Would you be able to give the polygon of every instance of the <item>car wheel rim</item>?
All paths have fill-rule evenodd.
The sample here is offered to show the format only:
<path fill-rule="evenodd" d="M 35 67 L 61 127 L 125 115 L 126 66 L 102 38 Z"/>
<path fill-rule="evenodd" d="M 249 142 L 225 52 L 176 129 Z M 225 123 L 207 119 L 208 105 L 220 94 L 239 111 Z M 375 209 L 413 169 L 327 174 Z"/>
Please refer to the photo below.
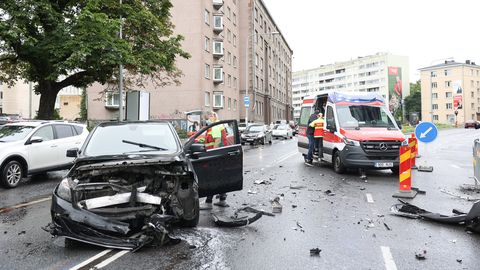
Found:
<path fill-rule="evenodd" d="M 17 164 L 12 164 L 7 170 L 7 176 L 6 174 L 7 181 L 10 185 L 14 185 L 20 181 L 21 177 L 21 169 L 19 165 Z"/>

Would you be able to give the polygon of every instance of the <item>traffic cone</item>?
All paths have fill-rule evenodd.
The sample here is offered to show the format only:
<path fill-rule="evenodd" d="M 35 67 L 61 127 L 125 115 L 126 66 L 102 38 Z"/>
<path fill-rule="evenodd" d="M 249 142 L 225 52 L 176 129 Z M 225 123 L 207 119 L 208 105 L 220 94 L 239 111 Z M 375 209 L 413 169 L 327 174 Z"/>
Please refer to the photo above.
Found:
<path fill-rule="evenodd" d="M 401 146 L 400 151 L 399 174 L 399 191 L 393 195 L 393 197 L 400 198 L 407 198 L 412 199 L 417 195 L 417 191 L 411 189 L 411 150 L 409 146 Z"/>

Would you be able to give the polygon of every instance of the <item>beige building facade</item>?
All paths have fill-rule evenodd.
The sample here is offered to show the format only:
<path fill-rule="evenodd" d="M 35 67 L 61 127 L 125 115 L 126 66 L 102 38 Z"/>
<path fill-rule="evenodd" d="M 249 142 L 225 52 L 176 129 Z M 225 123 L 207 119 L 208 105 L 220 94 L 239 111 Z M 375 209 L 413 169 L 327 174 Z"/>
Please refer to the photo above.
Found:
<path fill-rule="evenodd" d="M 462 124 L 466 121 L 480 118 L 480 66 L 469 60 L 463 63 L 452 61 L 446 61 L 440 64 L 420 69 L 421 77 L 422 121 L 432 121 L 436 123 L 453 124 L 457 123 Z"/>
<path fill-rule="evenodd" d="M 221 119 L 243 119 L 246 110 L 243 104 L 243 96 L 245 92 L 245 79 L 246 69 L 245 50 L 251 51 L 246 39 L 249 38 L 251 13 L 254 1 L 260 8 L 264 6 L 262 1 L 224 0 L 207 0 L 189 1 L 173 0 L 172 19 L 175 26 L 174 33 L 184 36 L 182 44 L 183 49 L 191 55 L 191 59 L 178 59 L 176 65 L 184 73 L 180 79 L 181 85 L 171 85 L 160 87 L 151 84 L 142 89 L 131 89 L 150 92 L 150 119 L 185 119 L 185 112 L 197 110 L 207 111 L 212 110 L 217 112 Z M 110 91 L 105 92 L 106 86 L 98 84 L 87 88 L 88 112 L 88 120 L 109 120 L 118 119 L 118 106 L 119 102 L 118 89 L 114 88 Z M 269 103 L 265 97 L 265 90 L 259 91 L 256 97 L 250 89 L 249 93 L 252 97 L 251 111 L 250 115 L 258 115 L 253 120 L 265 122 L 274 120 L 266 117 L 267 110 L 272 116 L 274 111 L 264 108 L 269 104 L 286 112 L 288 107 L 288 82 L 291 76 L 286 74 L 291 71 L 291 49 L 289 61 L 282 60 L 284 65 L 288 64 L 288 68 L 283 67 L 284 72 L 280 76 L 285 79 L 281 84 L 284 97 L 282 102 Z M 263 86 L 270 84 L 275 85 L 276 91 L 280 90 L 280 82 L 275 84 L 273 75 L 270 79 L 263 78 Z M 272 32 L 277 31 L 272 19 L 268 18 L 268 24 Z M 280 34 L 273 41 L 284 44 L 284 40 Z M 254 99 L 261 107 L 253 106 Z M 253 72 L 253 68 L 249 66 L 249 76 Z M 282 59 L 288 58 L 282 51 Z M 260 69 L 265 72 L 268 66 L 264 64 L 265 68 Z M 258 47 L 258 53 L 265 52 Z M 266 76 L 258 71 L 258 76 Z M 253 87 L 250 80 L 249 87 Z"/>
<path fill-rule="evenodd" d="M 30 119 L 35 117 L 39 104 L 40 96 L 35 94 L 33 90 L 34 84 L 26 82 L 20 81 L 11 87 L 10 87 L 5 84 L 0 84 L 1 110 L 1 114 L 12 114 L 19 115 L 23 118 Z"/>

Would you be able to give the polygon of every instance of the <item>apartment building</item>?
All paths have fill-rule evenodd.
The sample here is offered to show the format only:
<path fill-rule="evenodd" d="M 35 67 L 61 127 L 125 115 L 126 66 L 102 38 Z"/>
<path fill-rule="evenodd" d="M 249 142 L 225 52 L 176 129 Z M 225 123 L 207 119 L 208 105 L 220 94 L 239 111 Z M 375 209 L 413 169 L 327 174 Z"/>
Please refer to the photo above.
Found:
<path fill-rule="evenodd" d="M 207 0 L 189 1 L 173 0 L 172 21 L 175 26 L 174 33 L 185 37 L 181 47 L 191 55 L 191 59 L 178 59 L 176 65 L 184 73 L 180 79 L 181 85 L 169 85 L 161 88 L 151 84 L 142 89 L 131 89 L 150 92 L 150 119 L 185 119 L 185 112 L 200 110 L 206 111 L 211 110 L 216 111 L 222 119 L 244 119 L 246 109 L 243 103 L 247 78 L 251 102 L 249 120 L 267 122 L 287 118 L 289 107 L 289 88 L 291 77 L 291 51 L 273 21 L 262 0 Z M 106 86 L 96 84 L 87 88 L 88 104 L 88 118 L 92 120 L 105 120 L 118 119 L 119 94 L 115 86 L 112 91 L 105 92 Z M 279 33 L 267 39 L 266 35 L 259 34 L 277 32 Z M 257 20 L 253 18 L 254 6 L 257 10 Z M 258 34 L 253 39 L 253 29 L 257 29 Z M 258 56 L 255 61 L 251 54 L 255 51 Z M 261 27 L 257 21 L 263 22 Z M 251 40 L 258 41 L 254 45 Z M 257 87 L 252 87 L 255 82 Z"/>
<path fill-rule="evenodd" d="M 293 73 L 293 80 L 292 93 L 294 113 L 294 119 L 300 118 L 300 108 L 302 103 L 303 97 L 314 94 L 319 91 L 328 90 L 343 92 L 376 92 L 382 95 L 389 103 L 390 110 L 395 111 L 401 108 L 403 98 L 409 95 L 410 91 L 409 76 L 409 59 L 405 56 L 394 55 L 389 53 L 376 53 L 376 54 L 356 58 L 352 60 L 323 65 L 319 67 L 307 70 L 298 71 Z"/>
<path fill-rule="evenodd" d="M 419 69 L 421 74 L 422 120 L 440 123 L 461 124 L 468 120 L 476 119 L 480 119 L 480 66 L 469 60 L 464 63 L 447 60 L 440 64 L 435 65 Z"/>

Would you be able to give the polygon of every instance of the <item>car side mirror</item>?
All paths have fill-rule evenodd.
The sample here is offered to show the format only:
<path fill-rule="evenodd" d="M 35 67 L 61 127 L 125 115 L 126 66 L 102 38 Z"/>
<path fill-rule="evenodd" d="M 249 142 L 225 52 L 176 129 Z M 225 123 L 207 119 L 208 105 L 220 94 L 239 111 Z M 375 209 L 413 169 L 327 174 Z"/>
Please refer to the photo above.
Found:
<path fill-rule="evenodd" d="M 66 153 L 66 157 L 70 157 L 74 158 L 78 157 L 78 150 L 80 149 L 76 148 L 71 148 L 73 149 L 68 149 Z"/>
<path fill-rule="evenodd" d="M 38 136 L 33 136 L 29 141 L 30 144 L 39 143 L 43 142 L 43 138 Z"/>
<path fill-rule="evenodd" d="M 204 144 L 202 143 L 194 143 L 189 147 L 188 152 L 193 157 L 195 158 L 197 154 L 201 153 L 205 153 L 207 150 Z"/>

